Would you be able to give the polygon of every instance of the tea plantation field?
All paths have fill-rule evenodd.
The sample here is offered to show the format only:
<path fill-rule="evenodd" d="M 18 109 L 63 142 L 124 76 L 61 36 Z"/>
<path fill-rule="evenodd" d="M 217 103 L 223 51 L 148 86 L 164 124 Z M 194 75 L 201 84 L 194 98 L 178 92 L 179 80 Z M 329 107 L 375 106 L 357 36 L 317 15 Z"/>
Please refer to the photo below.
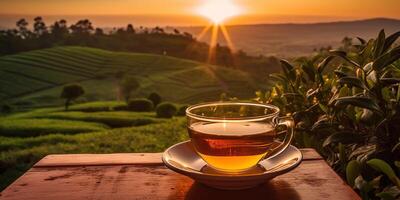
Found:
<path fill-rule="evenodd" d="M 36 162 L 46 155 L 51 154 L 74 153 L 96 153 L 151 152 L 159 152 L 176 143 L 188 139 L 186 131 L 186 121 L 184 117 L 177 116 L 171 119 L 165 119 L 157 118 L 155 112 L 142 112 L 116 111 L 112 108 L 125 103 L 121 102 L 95 102 L 70 106 L 70 111 L 66 112 L 63 107 L 46 108 L 38 109 L 27 112 L 11 114 L 6 116 L 0 116 L 0 191 L 8 185 L 28 169 Z"/>
<path fill-rule="evenodd" d="M 162 96 L 164 100 L 180 103 L 191 103 L 209 100 L 216 100 L 223 91 L 233 96 L 245 98 L 253 96 L 257 87 L 250 77 L 242 71 L 209 65 L 202 63 L 160 55 L 114 52 L 91 48 L 69 46 L 71 47 L 59 47 L 22 53 L 14 55 L 0 57 L 0 102 L 6 102 L 12 104 L 16 107 L 42 107 L 52 105 L 59 105 L 63 102 L 59 97 L 63 85 L 71 83 L 80 83 L 86 91 L 81 101 L 115 100 L 117 95 L 118 74 L 133 76 L 140 82 L 140 87 L 133 95 L 141 98 L 152 92 L 156 92 Z"/>

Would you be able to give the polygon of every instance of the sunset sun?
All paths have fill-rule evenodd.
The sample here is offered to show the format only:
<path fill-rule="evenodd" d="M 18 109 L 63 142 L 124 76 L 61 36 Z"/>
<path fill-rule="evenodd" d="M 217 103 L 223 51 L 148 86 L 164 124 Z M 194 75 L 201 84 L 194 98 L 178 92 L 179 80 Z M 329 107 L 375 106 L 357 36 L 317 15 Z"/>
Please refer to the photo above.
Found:
<path fill-rule="evenodd" d="M 197 10 L 197 12 L 203 16 L 204 16 L 211 20 L 213 23 L 218 24 L 222 23 L 222 22 L 231 17 L 241 14 L 242 10 L 243 9 L 236 5 L 230 0 L 217 0 L 219 1 L 213 0 L 207 0 L 204 5 L 200 6 Z"/>

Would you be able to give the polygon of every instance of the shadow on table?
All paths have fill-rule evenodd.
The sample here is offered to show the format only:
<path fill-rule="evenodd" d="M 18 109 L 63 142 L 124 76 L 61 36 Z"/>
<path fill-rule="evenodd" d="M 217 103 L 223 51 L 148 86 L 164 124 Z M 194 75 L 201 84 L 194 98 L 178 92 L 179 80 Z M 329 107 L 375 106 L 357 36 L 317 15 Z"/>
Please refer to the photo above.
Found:
<path fill-rule="evenodd" d="M 186 194 L 185 200 L 205 200 L 203 199 L 211 200 L 215 199 L 216 200 L 226 199 L 233 200 L 245 199 L 252 200 L 266 199 L 271 200 L 280 200 L 284 199 L 297 200 L 301 199 L 296 190 L 294 190 L 287 182 L 281 181 L 276 182 L 270 182 L 266 183 L 254 188 L 243 190 L 222 190 L 211 188 L 200 183 L 194 183 L 189 189 Z"/>

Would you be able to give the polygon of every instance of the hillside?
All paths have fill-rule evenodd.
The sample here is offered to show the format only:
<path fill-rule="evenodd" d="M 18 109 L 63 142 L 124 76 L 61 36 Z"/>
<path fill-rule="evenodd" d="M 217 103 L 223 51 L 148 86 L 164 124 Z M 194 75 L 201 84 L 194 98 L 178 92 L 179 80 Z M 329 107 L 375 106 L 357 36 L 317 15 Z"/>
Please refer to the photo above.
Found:
<path fill-rule="evenodd" d="M 0 102 L 7 102 L 24 107 L 58 105 L 62 102 L 59 96 L 63 85 L 78 82 L 85 88 L 86 93 L 80 101 L 111 100 L 116 100 L 118 78 L 115 75 L 120 74 L 135 76 L 140 82 L 140 87 L 133 96 L 142 97 L 152 92 L 158 92 L 165 100 L 180 103 L 191 103 L 209 100 L 217 100 L 222 92 L 238 97 L 252 97 L 256 87 L 247 74 L 241 71 L 209 65 L 197 62 L 160 55 L 114 52 L 91 48 L 81 47 L 58 47 L 48 49 L 32 51 L 13 55 L 0 57 Z"/>
<path fill-rule="evenodd" d="M 233 42 L 238 49 L 242 49 L 250 54 L 255 55 L 261 54 L 264 55 L 272 55 L 288 57 L 308 55 L 315 49 L 328 46 L 339 47 L 341 40 L 345 37 L 353 37 L 374 38 L 380 29 L 385 29 L 386 33 L 389 34 L 400 30 L 400 20 L 392 19 L 378 18 L 376 19 L 324 23 L 302 24 L 270 24 L 246 25 L 228 26 L 227 28 Z M 177 29 L 197 35 L 202 31 L 203 27 L 180 27 Z M 210 35 L 205 35 L 200 41 L 210 42 Z M 225 44 L 225 42 L 221 37 L 218 43 Z"/>

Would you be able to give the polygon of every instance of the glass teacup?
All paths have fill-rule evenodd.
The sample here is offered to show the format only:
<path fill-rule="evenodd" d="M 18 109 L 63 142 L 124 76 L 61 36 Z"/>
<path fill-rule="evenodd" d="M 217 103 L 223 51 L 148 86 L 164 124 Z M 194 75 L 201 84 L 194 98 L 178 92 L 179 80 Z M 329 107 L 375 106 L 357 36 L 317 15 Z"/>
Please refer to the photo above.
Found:
<path fill-rule="evenodd" d="M 292 117 L 278 117 L 280 112 L 278 107 L 272 105 L 255 103 L 239 102 L 213 102 L 190 106 L 186 111 L 188 122 L 188 131 L 195 150 L 206 163 L 211 167 L 217 170 L 225 172 L 241 172 L 256 166 L 260 160 L 274 157 L 284 151 L 291 143 L 293 136 L 293 129 L 294 123 Z M 287 131 L 278 131 L 277 128 L 281 125 L 286 126 Z"/>

